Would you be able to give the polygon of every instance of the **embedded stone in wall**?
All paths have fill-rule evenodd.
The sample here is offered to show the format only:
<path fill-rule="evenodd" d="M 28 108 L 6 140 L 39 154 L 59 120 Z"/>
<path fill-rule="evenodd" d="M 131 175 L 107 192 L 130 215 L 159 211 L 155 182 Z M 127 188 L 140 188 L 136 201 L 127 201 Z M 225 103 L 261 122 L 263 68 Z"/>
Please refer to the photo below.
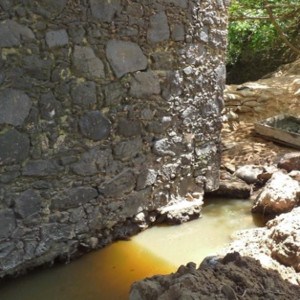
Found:
<path fill-rule="evenodd" d="M 59 197 L 52 200 L 52 205 L 51 207 L 56 209 L 59 208 L 67 209 L 68 208 L 75 208 L 97 197 L 98 193 L 96 189 L 89 187 L 78 187 L 70 189 L 66 192 L 64 196 Z"/>
<path fill-rule="evenodd" d="M 96 86 L 95 82 L 90 81 L 86 81 L 75 85 L 72 88 L 71 92 L 73 103 L 82 107 L 88 108 L 90 107 L 97 102 L 96 90 Z"/>
<path fill-rule="evenodd" d="M 120 104 L 123 97 L 124 97 L 125 93 L 125 91 L 121 84 L 118 82 L 114 82 L 104 87 L 105 102 L 106 106 L 115 106 Z"/>
<path fill-rule="evenodd" d="M 60 115 L 61 111 L 61 103 L 55 99 L 55 98 L 52 92 L 48 92 L 48 93 L 41 95 L 41 98 L 39 104 L 40 113 L 42 118 L 46 120 L 50 120 Z"/>
<path fill-rule="evenodd" d="M 66 5 L 67 4 L 67 0 L 46 0 L 32 1 L 30 0 L 29 4 L 35 12 L 36 12 L 46 17 L 53 17 L 57 16 L 62 12 Z"/>
<path fill-rule="evenodd" d="M 121 173 L 113 178 L 109 180 L 104 182 L 99 188 L 99 192 L 106 197 L 111 197 L 113 198 L 122 197 L 127 193 L 131 192 L 134 188 L 136 183 L 135 177 L 133 171 L 128 169 L 129 170 L 125 170 Z"/>
<path fill-rule="evenodd" d="M 104 150 L 96 148 L 93 148 L 86 152 L 82 154 L 82 155 L 79 161 L 71 165 L 71 168 L 74 173 L 80 175 L 84 176 L 88 176 L 93 175 L 98 173 L 102 170 L 106 171 L 106 168 L 113 159 L 112 154 L 110 149 L 106 149 Z"/>
<path fill-rule="evenodd" d="M 90 0 L 91 14 L 92 12 L 93 17 L 97 18 L 100 22 L 111 22 L 114 18 L 117 13 L 117 12 L 121 11 L 121 7 L 120 0 L 100 0 L 102 1 L 96 0 Z"/>
<path fill-rule="evenodd" d="M 75 46 L 73 56 L 73 68 L 76 75 L 85 77 L 90 80 L 104 78 L 105 76 L 104 67 L 103 63 L 95 54 L 92 48 L 88 47 Z"/>
<path fill-rule="evenodd" d="M 67 45 L 69 41 L 67 32 L 63 29 L 59 30 L 46 32 L 46 42 L 49 48 L 58 47 L 62 46 Z"/>
<path fill-rule="evenodd" d="M 164 41 L 169 39 L 170 37 L 170 33 L 167 16 L 166 16 L 165 12 L 162 11 L 150 17 L 150 26 L 147 33 L 147 38 L 149 42 L 155 43 Z"/>
<path fill-rule="evenodd" d="M 4 164 L 15 163 L 19 163 L 23 161 L 28 157 L 29 153 L 29 146 L 30 142 L 28 136 L 25 134 L 23 134 L 14 129 L 8 129 L 10 130 L 3 132 L 5 133 L 0 133 L 0 165 Z"/>
<path fill-rule="evenodd" d="M 187 8 L 188 3 L 187 0 L 164 0 L 162 1 L 168 4 L 173 4 L 182 8 Z"/>
<path fill-rule="evenodd" d="M 2 209 L 4 210 L 0 210 L 0 240 L 9 237 L 15 228 L 16 226 L 16 222 L 15 218 L 14 213 L 11 209 Z"/>
<path fill-rule="evenodd" d="M 147 71 L 149 72 L 139 72 L 135 74 L 134 75 L 131 81 L 131 85 L 130 92 L 131 96 L 136 97 L 145 97 L 149 96 L 153 94 L 159 94 L 161 90 L 160 87 L 159 79 L 157 75 L 151 71 Z"/>
<path fill-rule="evenodd" d="M 23 58 L 23 67 L 29 76 L 30 76 L 39 80 L 44 80 L 42 81 L 50 80 L 51 71 L 52 67 L 52 60 L 50 59 L 43 59 L 35 55 L 31 55 Z"/>
<path fill-rule="evenodd" d="M 123 136 L 126 137 L 131 137 L 136 136 L 141 134 L 142 128 L 141 129 L 141 124 L 139 121 L 133 120 L 121 119 L 118 126 L 118 133 Z"/>
<path fill-rule="evenodd" d="M 142 143 L 141 139 L 135 139 L 133 140 L 123 141 L 117 144 L 114 148 L 114 154 L 116 158 L 122 160 L 122 161 L 126 161 L 130 160 L 136 156 L 141 151 L 142 147 Z"/>
<path fill-rule="evenodd" d="M 115 74 L 119 78 L 127 73 L 147 69 L 147 59 L 138 44 L 131 42 L 127 41 L 115 40 L 111 40 L 107 42 L 106 55 Z"/>
<path fill-rule="evenodd" d="M 138 190 L 145 189 L 145 188 L 154 184 L 156 180 L 158 174 L 156 173 L 158 172 L 153 169 L 145 169 L 147 170 L 143 170 L 139 175 L 137 179 L 137 185 L 136 189 Z"/>
<path fill-rule="evenodd" d="M 0 23 L 0 48 L 3 47 L 9 47 L 18 46 L 21 44 L 22 40 L 29 39 L 34 39 L 35 37 L 33 32 L 28 27 L 21 25 L 18 23 L 12 20 L 8 20 L 3 23 Z"/>
<path fill-rule="evenodd" d="M 185 39 L 185 29 L 183 24 L 178 24 L 176 23 L 171 25 L 171 36 L 172 40 L 177 41 L 184 41 Z"/>
<path fill-rule="evenodd" d="M 15 201 L 15 211 L 18 216 L 22 218 L 27 218 L 32 216 L 40 212 L 41 208 L 42 200 L 39 194 L 35 191 L 31 189 L 29 189 L 19 195 L 19 196 Z"/>
<path fill-rule="evenodd" d="M 108 137 L 110 133 L 111 125 L 110 121 L 99 111 L 89 111 L 82 116 L 79 121 L 79 125 L 81 133 L 86 137 L 93 140 L 102 140 Z"/>
<path fill-rule="evenodd" d="M 57 164 L 58 163 L 54 160 L 33 160 L 27 162 L 23 169 L 23 175 L 26 176 L 32 176 L 41 177 L 54 175 L 63 169 Z"/>
<path fill-rule="evenodd" d="M 32 104 L 30 98 L 23 92 L 18 90 L 12 89 L 6 89 L 1 91 L 0 92 L 0 124 L 10 124 L 16 126 L 22 125 L 24 121 L 28 115 Z"/>

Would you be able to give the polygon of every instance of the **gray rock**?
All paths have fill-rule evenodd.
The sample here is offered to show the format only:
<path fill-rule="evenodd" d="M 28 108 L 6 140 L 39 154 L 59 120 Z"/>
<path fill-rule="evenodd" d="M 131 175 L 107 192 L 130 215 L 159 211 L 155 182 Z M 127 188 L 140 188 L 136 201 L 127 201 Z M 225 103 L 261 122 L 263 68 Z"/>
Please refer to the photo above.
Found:
<path fill-rule="evenodd" d="M 146 58 L 138 44 L 131 42 L 127 41 L 115 40 L 110 40 L 107 44 L 106 51 L 106 55 L 109 62 L 115 74 L 119 78 L 126 74 L 126 73 L 133 72 L 146 69 L 148 63 Z"/>
<path fill-rule="evenodd" d="M 150 17 L 150 26 L 147 33 L 147 38 L 149 42 L 154 43 L 161 42 L 169 39 L 170 37 L 170 33 L 167 16 L 166 16 L 165 12 L 162 11 Z"/>
<path fill-rule="evenodd" d="M 113 160 L 112 156 L 111 151 L 110 149 L 105 150 L 101 150 L 94 148 L 83 154 L 79 162 L 75 163 L 76 164 L 71 165 L 71 169 L 74 173 L 78 175 L 87 176 L 94 175 L 106 169 L 109 164 L 109 162 Z"/>
<path fill-rule="evenodd" d="M 79 121 L 79 125 L 81 133 L 86 137 L 93 140 L 101 140 L 105 139 L 110 135 L 111 125 L 110 121 L 99 111 L 89 111 L 82 116 Z"/>
<path fill-rule="evenodd" d="M 47 32 L 46 35 L 46 42 L 49 48 L 51 48 L 63 46 L 67 45 L 69 41 L 68 36 L 68 35 L 65 29 L 60 29 L 62 30 L 51 31 Z"/>
<path fill-rule="evenodd" d="M 74 236 L 73 229 L 72 231 L 72 226 L 67 224 L 50 223 L 48 224 L 43 224 L 41 228 L 41 233 L 43 242 L 45 243 L 43 247 L 48 247 L 47 244 L 52 241 L 67 241 L 73 238 Z"/>
<path fill-rule="evenodd" d="M 67 3 L 67 0 L 40 0 L 37 2 L 29 0 L 29 4 L 33 10 L 33 11 L 37 12 L 37 13 L 49 18 L 57 16 L 61 14 Z"/>
<path fill-rule="evenodd" d="M 4 258 L 11 253 L 15 246 L 14 243 L 10 242 L 3 242 L 1 243 L 0 244 L 0 259 L 3 259 Z"/>
<path fill-rule="evenodd" d="M 23 134 L 14 129 L 10 129 L 0 133 L 0 166 L 6 164 L 19 163 L 23 161 L 28 157 L 29 153 L 30 142 L 28 136 L 25 134 Z"/>
<path fill-rule="evenodd" d="M 23 58 L 23 67 L 28 75 L 39 80 L 46 81 L 46 80 L 50 80 L 51 71 L 52 67 L 52 60 L 50 59 L 42 59 L 39 57 L 35 55 L 31 55 Z"/>
<path fill-rule="evenodd" d="M 235 173 L 236 176 L 244 181 L 249 184 L 252 184 L 257 182 L 258 180 L 258 176 L 263 173 L 263 168 L 258 166 L 252 165 L 245 165 L 243 166 L 238 168 Z"/>
<path fill-rule="evenodd" d="M 74 48 L 73 59 L 73 68 L 75 73 L 80 77 L 82 76 L 90 80 L 105 78 L 104 66 L 103 63 L 95 54 L 92 48 L 88 47 L 75 46 Z"/>
<path fill-rule="evenodd" d="M 156 155 L 161 156 L 175 156 L 175 152 L 173 150 L 173 143 L 168 140 L 168 138 L 163 138 L 165 139 L 162 139 L 155 141 L 153 147 L 153 151 Z"/>
<path fill-rule="evenodd" d="M 136 136 L 141 134 L 141 124 L 139 121 L 133 120 L 121 119 L 119 122 L 118 129 L 118 133 L 123 136 L 125 137 L 129 137 Z"/>
<path fill-rule="evenodd" d="M 157 175 L 159 175 L 156 173 L 158 172 L 153 169 L 144 169 L 139 175 L 137 179 L 137 185 L 136 190 L 140 190 L 152 185 L 156 182 Z"/>
<path fill-rule="evenodd" d="M 0 210 L 0 240 L 9 237 L 12 233 L 16 226 L 16 223 L 15 216 L 12 210 L 10 209 L 4 209 Z"/>
<path fill-rule="evenodd" d="M 131 80 L 131 84 L 130 93 L 131 96 L 139 98 L 140 97 L 146 97 L 155 94 L 160 94 L 161 88 L 160 90 L 160 85 L 158 76 L 154 73 L 151 71 L 147 71 L 149 72 L 139 72 L 135 74 L 134 75 Z"/>
<path fill-rule="evenodd" d="M 11 47 L 18 46 L 21 44 L 22 40 L 29 39 L 34 39 L 35 37 L 32 31 L 28 27 L 21 25 L 16 22 L 12 20 L 8 20 L 3 23 L 0 23 L 0 48 L 3 47 Z"/>
<path fill-rule="evenodd" d="M 105 102 L 106 106 L 114 106 L 119 105 L 126 92 L 125 91 L 121 84 L 118 82 L 114 82 L 104 87 Z"/>
<path fill-rule="evenodd" d="M 32 160 L 27 162 L 23 169 L 23 175 L 25 176 L 29 176 L 40 177 L 56 175 L 58 172 L 62 171 L 62 168 L 53 160 Z"/>
<path fill-rule="evenodd" d="M 185 29 L 183 24 L 172 24 L 171 29 L 171 36 L 172 40 L 177 41 L 184 41 L 185 39 Z"/>
<path fill-rule="evenodd" d="M 131 170 L 124 170 L 123 172 L 113 178 L 109 180 L 104 182 L 99 188 L 99 192 L 106 197 L 110 197 L 115 198 L 125 196 L 123 195 L 130 192 L 134 189 L 136 182 L 135 176 Z"/>
<path fill-rule="evenodd" d="M 18 90 L 12 89 L 6 89 L 0 92 L 0 124 L 10 124 L 16 126 L 22 125 L 29 113 L 32 104 L 30 98 L 23 92 Z"/>
<path fill-rule="evenodd" d="M 15 211 L 18 216 L 22 218 L 27 218 L 32 216 L 40 212 L 41 210 L 42 199 L 38 193 L 31 189 L 28 190 L 20 194 L 19 196 L 15 201 Z"/>
<path fill-rule="evenodd" d="M 57 117 L 60 115 L 61 111 L 61 103 L 55 99 L 55 98 L 52 92 L 49 92 L 45 94 L 42 94 L 39 102 L 39 106 L 41 117 L 46 120 L 51 120 L 55 117 Z"/>
<path fill-rule="evenodd" d="M 85 81 L 87 82 L 79 83 L 79 84 L 72 87 L 71 94 L 73 102 L 73 103 L 86 108 L 91 108 L 91 106 L 97 102 L 96 90 L 96 86 L 95 82 L 89 81 Z"/>
<path fill-rule="evenodd" d="M 178 6 L 182 8 L 187 8 L 188 2 L 187 0 L 163 0 L 164 3 L 169 4 L 175 4 L 173 5 Z"/>
<path fill-rule="evenodd" d="M 135 140 L 123 141 L 117 144 L 114 148 L 114 152 L 115 158 L 119 159 L 123 161 L 127 161 L 133 159 L 137 154 L 141 152 L 142 146 L 142 140 L 140 139 L 133 139 Z"/>
<path fill-rule="evenodd" d="M 102 1 L 94 0 L 90 0 L 91 12 L 93 16 L 93 17 L 97 18 L 100 22 L 112 22 L 116 14 L 121 11 L 121 7 L 120 0 L 100 0 Z"/>
<path fill-rule="evenodd" d="M 75 208 L 86 203 L 91 200 L 97 197 L 98 193 L 96 189 L 89 187 L 75 187 L 77 188 L 68 189 L 70 190 L 66 191 L 64 196 L 58 198 L 54 198 L 52 201 L 52 205 L 51 207 L 55 209 L 62 209 Z"/>

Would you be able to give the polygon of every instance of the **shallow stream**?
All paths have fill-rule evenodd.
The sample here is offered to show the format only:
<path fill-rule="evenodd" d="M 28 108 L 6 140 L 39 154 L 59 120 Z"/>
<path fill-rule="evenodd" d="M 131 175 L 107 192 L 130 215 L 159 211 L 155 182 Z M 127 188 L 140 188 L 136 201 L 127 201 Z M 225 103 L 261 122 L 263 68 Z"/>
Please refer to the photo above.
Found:
<path fill-rule="evenodd" d="M 181 225 L 153 227 L 132 238 L 131 241 L 123 241 L 117 242 L 101 250 L 93 252 L 67 265 L 59 265 L 47 270 L 39 270 L 17 279 L 0 282 L 0 299 L 7 300 L 116 300 L 128 299 L 128 291 L 132 282 L 155 274 L 166 274 L 177 270 L 178 266 L 194 260 L 198 265 L 206 256 L 213 254 L 229 242 L 230 236 L 234 231 L 259 226 L 261 223 L 253 218 L 250 212 L 251 205 L 250 201 L 242 200 L 208 199 L 202 213 L 204 217 Z"/>

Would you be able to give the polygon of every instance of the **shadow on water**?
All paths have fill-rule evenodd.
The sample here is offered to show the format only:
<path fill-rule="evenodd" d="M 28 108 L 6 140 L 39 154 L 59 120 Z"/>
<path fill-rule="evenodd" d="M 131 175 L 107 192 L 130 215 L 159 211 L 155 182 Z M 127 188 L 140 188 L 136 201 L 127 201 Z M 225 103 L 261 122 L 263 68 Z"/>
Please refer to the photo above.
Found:
<path fill-rule="evenodd" d="M 209 199 L 205 202 L 202 218 L 181 225 L 171 226 L 157 226 L 149 229 L 132 238 L 131 241 L 121 241 L 113 244 L 103 249 L 86 255 L 68 265 L 59 265 L 47 270 L 39 270 L 17 279 L 1 281 L 0 286 L 0 299 L 7 300 L 97 300 L 102 299 L 109 300 L 128 299 L 129 287 L 134 281 L 157 274 L 165 274 L 176 271 L 179 265 L 192 261 L 198 264 L 207 256 L 216 252 L 229 242 L 231 234 L 237 230 L 251 228 L 263 225 L 263 220 L 256 218 L 250 214 L 251 204 L 248 200 Z"/>

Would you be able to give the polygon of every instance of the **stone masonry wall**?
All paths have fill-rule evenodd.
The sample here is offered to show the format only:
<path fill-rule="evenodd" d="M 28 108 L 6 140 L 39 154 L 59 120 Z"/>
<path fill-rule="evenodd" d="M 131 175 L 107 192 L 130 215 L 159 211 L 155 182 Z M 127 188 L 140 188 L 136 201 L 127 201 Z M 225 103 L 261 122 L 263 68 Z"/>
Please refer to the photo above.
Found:
<path fill-rule="evenodd" d="M 224 65 L 224 52 L 226 45 L 226 0 L 0 0 L 0 270 L 0 277 L 19 272 L 58 258 L 67 259 L 85 250 L 102 246 L 115 239 L 125 237 L 158 220 L 173 219 L 183 221 L 199 214 L 203 192 L 215 189 L 218 185 L 220 133 L 225 70 Z"/>

